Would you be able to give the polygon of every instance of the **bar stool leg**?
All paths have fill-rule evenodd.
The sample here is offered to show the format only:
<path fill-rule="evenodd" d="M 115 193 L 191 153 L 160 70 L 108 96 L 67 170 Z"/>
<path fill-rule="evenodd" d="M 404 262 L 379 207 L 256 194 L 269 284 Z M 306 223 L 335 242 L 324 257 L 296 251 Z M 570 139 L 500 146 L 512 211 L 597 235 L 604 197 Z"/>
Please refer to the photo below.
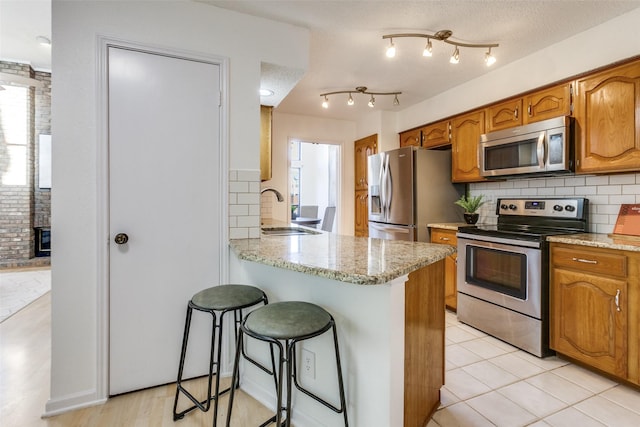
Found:
<path fill-rule="evenodd" d="M 215 312 L 212 310 L 203 310 L 211 314 L 212 318 L 212 326 L 207 391 L 207 396 L 204 400 L 200 401 L 185 388 L 182 385 L 183 374 L 190 331 L 190 326 L 193 313 L 193 307 L 191 301 L 188 306 L 180 360 L 177 381 L 173 412 L 173 420 L 176 421 L 182 419 L 188 413 L 197 408 L 207 413 L 211 406 L 211 401 L 216 399 L 215 409 L 217 412 L 217 398 L 219 390 L 219 376 L 220 366 L 219 361 L 221 338 L 220 329 L 221 325 L 218 324 Z M 177 407 L 179 396 L 181 392 L 190 400 L 195 404 L 179 413 L 177 411 Z M 215 366 L 216 386 L 216 393 L 213 397 L 211 393 L 213 384 L 214 368 Z M 218 335 L 218 360 L 215 359 L 216 349 L 216 335 Z M 219 321 L 222 322 L 222 314 Z"/>

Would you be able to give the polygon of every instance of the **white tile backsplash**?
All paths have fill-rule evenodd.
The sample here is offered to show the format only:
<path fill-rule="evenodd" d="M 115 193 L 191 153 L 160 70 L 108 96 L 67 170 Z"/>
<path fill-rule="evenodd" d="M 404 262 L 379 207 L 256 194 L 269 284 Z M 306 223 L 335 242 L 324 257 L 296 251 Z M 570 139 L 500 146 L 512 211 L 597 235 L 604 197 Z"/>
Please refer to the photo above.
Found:
<path fill-rule="evenodd" d="M 590 207 L 589 222 L 590 232 L 612 234 L 621 204 L 626 203 L 640 203 L 640 174 L 631 173 L 629 174 L 593 176 L 574 176 L 527 179 L 510 179 L 505 181 L 474 183 L 469 186 L 471 195 L 484 194 L 489 201 L 479 209 L 481 223 L 493 224 L 497 221 L 496 210 L 496 200 L 501 197 L 534 197 L 538 196 L 553 197 L 573 196 L 588 198 Z"/>
<path fill-rule="evenodd" d="M 229 173 L 229 239 L 256 238 L 260 236 L 260 170 L 231 170 Z"/>

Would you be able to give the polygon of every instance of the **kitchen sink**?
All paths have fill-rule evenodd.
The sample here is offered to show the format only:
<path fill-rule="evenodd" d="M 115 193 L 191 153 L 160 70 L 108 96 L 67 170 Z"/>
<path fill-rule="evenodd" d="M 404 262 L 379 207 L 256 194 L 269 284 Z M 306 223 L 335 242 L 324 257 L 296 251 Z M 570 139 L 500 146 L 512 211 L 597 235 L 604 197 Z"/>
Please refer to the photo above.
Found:
<path fill-rule="evenodd" d="M 262 227 L 262 233 L 266 235 L 275 236 L 303 235 L 313 235 L 322 234 L 319 232 L 304 228 L 296 227 Z"/>

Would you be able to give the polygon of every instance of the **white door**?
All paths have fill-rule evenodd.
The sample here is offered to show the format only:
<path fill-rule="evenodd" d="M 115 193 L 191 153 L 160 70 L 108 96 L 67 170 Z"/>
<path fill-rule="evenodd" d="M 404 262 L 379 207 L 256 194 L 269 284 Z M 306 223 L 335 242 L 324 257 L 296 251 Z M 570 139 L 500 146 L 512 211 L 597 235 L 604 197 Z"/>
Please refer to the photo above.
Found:
<path fill-rule="evenodd" d="M 109 46 L 108 54 L 109 172 L 110 256 L 110 395 L 175 381 L 187 303 L 195 292 L 220 282 L 220 173 L 219 147 L 220 105 L 220 65 Z M 201 315 L 202 321 L 194 315 L 195 334 L 190 342 L 192 362 L 197 358 L 200 368 L 186 371 L 187 375 L 204 374 L 207 368 L 210 316 Z M 127 234 L 129 242 L 118 245 L 113 238 L 119 233 Z"/>

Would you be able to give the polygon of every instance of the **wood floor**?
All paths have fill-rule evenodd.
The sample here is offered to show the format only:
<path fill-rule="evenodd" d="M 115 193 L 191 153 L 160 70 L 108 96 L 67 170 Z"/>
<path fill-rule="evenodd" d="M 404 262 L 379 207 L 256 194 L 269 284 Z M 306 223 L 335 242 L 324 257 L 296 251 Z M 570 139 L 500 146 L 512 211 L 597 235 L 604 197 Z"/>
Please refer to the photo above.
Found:
<path fill-rule="evenodd" d="M 212 426 L 212 408 L 207 414 L 197 410 L 187 414 L 183 420 L 173 422 L 172 413 L 175 385 L 163 386 L 111 398 L 104 404 L 74 411 L 48 418 L 41 417 L 50 394 L 50 359 L 51 355 L 50 314 L 51 297 L 48 293 L 0 324 L 0 427 L 76 427 L 124 426 L 128 427 L 157 426 L 190 427 Z M 233 413 L 232 425 L 238 427 L 257 426 L 272 415 L 264 406 L 240 391 L 236 396 Z M 218 425 L 223 427 L 227 411 L 227 396 L 220 399 Z M 201 391 L 203 397 L 207 379 L 196 381 L 192 389 L 195 394 Z M 187 405 L 186 399 L 181 399 L 182 407 Z"/>

